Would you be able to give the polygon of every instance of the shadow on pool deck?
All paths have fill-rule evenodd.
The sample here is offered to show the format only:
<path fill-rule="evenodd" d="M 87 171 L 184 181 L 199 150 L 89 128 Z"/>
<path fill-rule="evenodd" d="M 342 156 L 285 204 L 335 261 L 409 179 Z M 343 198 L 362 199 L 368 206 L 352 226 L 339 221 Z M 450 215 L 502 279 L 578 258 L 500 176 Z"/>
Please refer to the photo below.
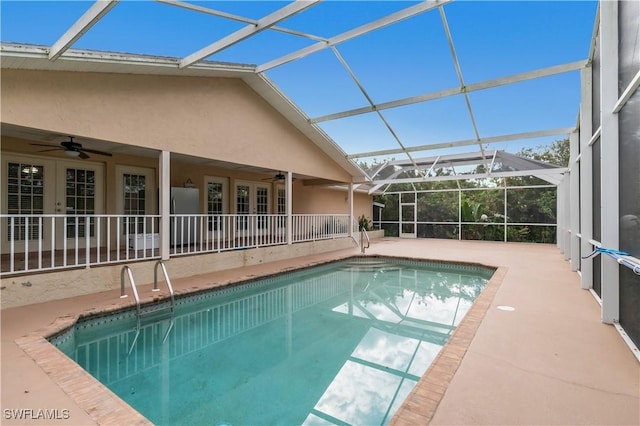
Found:
<path fill-rule="evenodd" d="M 439 240 L 427 239 L 412 240 L 385 238 L 373 242 L 367 254 L 472 262 L 498 267 L 502 276 L 495 280 L 492 292 L 483 293 L 473 315 L 468 315 L 452 340 L 458 337 L 424 377 L 393 420 L 395 424 L 523 424 L 640 424 L 640 365 L 614 328 L 600 322 L 600 307 L 588 291 L 580 290 L 579 279 L 555 246 L 547 245 Z M 95 424 L 96 413 L 86 413 L 76 395 L 72 398 L 26 353 L 15 343 L 16 339 L 48 326 L 59 317 L 113 308 L 132 301 L 119 299 L 119 289 L 106 292 L 6 310 L 2 310 L 2 357 L 1 400 L 3 424 Z M 312 256 L 177 280 L 172 283 L 179 291 L 222 285 L 235 280 L 263 275 L 360 253 L 356 249 L 327 254 Z M 48 421 L 41 418 L 16 420 L 14 410 L 28 410 L 23 415 L 35 417 L 47 414 L 59 418 Z M 149 286 L 141 286 L 141 294 L 150 299 Z M 512 306 L 514 311 L 498 310 L 499 305 Z M 40 409 L 51 410 L 43 414 Z"/>

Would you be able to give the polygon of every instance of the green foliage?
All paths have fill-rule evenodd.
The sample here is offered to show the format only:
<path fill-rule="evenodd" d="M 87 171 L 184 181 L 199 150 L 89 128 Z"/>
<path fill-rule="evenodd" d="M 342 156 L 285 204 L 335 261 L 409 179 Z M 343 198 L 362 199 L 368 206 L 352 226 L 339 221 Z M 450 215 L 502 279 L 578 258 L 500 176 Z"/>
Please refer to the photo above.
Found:
<path fill-rule="evenodd" d="M 548 187 L 518 189 L 512 187 L 548 185 L 547 181 L 531 176 L 505 178 L 504 183 L 508 188 L 506 195 L 506 207 L 504 189 L 490 189 L 504 186 L 501 178 L 487 178 L 464 181 L 439 181 L 392 184 L 385 195 L 375 197 L 375 201 L 384 203 L 385 207 L 382 211 L 382 221 L 397 222 L 384 224 L 385 235 L 398 236 L 400 215 L 400 195 L 394 192 L 406 191 L 410 193 L 405 195 L 413 199 L 413 190 L 424 191 L 450 189 L 445 192 L 418 192 L 416 199 L 417 233 L 418 237 L 456 238 L 499 241 L 504 241 L 505 223 L 508 241 L 554 243 L 556 238 L 556 227 L 536 224 L 556 223 L 556 188 Z M 520 149 L 517 155 L 553 164 L 559 167 L 567 167 L 569 160 L 569 138 L 554 141 L 551 145 Z M 376 178 L 387 178 L 395 171 L 391 168 L 380 173 Z M 397 177 L 417 177 L 417 171 L 407 171 Z M 436 173 L 443 176 L 451 173 L 439 168 Z M 475 190 L 462 192 L 460 196 L 461 202 L 460 207 L 458 188 Z M 374 164 L 367 169 L 377 170 L 379 164 Z M 475 171 L 481 174 L 484 170 L 484 166 Z M 419 223 L 421 222 L 441 222 L 436 224 Z M 458 226 L 458 220 L 466 224 Z M 413 202 L 404 198 L 402 202 Z M 457 235 L 460 228 L 462 235 Z"/>
<path fill-rule="evenodd" d="M 549 146 L 538 146 L 535 150 L 531 148 L 524 148 L 517 152 L 516 154 L 521 156 L 556 165 L 560 167 L 568 167 L 570 156 L 570 145 L 569 138 L 557 140 Z"/>
<path fill-rule="evenodd" d="M 364 230 L 366 231 L 370 231 L 372 230 L 371 221 L 363 214 L 358 218 L 359 230 L 360 231 Z"/>

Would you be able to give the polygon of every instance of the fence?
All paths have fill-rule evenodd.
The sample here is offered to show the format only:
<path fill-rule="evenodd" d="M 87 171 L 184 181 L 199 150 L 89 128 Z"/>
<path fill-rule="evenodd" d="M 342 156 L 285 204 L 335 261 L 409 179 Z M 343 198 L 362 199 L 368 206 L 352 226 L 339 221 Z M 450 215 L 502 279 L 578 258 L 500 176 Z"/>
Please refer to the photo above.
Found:
<path fill-rule="evenodd" d="M 0 276 L 12 274 L 115 263 L 160 258 L 160 233 L 162 218 L 157 215 L 134 216 L 126 215 L 18 215 L 0 214 L 2 236 L 2 254 Z M 173 214 L 169 216 L 170 226 L 170 256 L 190 255 L 287 244 L 287 215 L 181 215 Z M 313 214 L 296 214 L 291 217 L 291 242 L 295 243 L 349 237 L 350 225 L 355 226 L 349 215 Z"/>

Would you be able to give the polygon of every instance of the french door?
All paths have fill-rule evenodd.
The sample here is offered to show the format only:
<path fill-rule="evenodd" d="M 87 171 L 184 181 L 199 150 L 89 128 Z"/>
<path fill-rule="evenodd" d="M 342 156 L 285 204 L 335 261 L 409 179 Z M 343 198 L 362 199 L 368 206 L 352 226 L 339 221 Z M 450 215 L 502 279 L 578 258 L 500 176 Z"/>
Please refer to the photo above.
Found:
<path fill-rule="evenodd" d="M 56 226 L 56 247 L 61 248 L 66 243 L 66 247 L 86 247 L 86 242 L 89 241 L 90 246 L 96 246 L 99 226 L 95 218 L 86 217 L 104 213 L 103 174 L 104 174 L 103 165 L 94 163 L 58 161 L 56 165 L 57 174 L 56 185 L 56 214 L 66 214 L 66 221 L 63 219 L 63 226 Z"/>
<path fill-rule="evenodd" d="M 21 215 L 2 220 L 2 252 L 8 252 L 12 246 L 15 251 L 23 251 L 28 247 L 28 251 L 58 249 L 65 247 L 85 247 L 87 240 L 94 246 L 96 242 L 96 226 L 95 219 L 84 216 L 103 213 L 104 200 L 103 187 L 103 165 L 82 161 L 69 161 L 41 158 L 36 156 L 4 154 L 2 161 L 2 186 L 5 190 L 2 199 L 2 212 L 11 215 Z M 65 217 L 42 217 L 42 215 L 65 215 Z"/>
<path fill-rule="evenodd" d="M 270 189 L 271 185 L 267 183 L 252 182 L 244 181 L 237 181 L 235 184 L 235 213 L 240 216 L 236 223 L 236 231 L 242 235 L 261 235 L 268 232 L 269 221 L 265 215 L 270 214 Z M 250 215 L 256 215 L 253 219 Z"/>

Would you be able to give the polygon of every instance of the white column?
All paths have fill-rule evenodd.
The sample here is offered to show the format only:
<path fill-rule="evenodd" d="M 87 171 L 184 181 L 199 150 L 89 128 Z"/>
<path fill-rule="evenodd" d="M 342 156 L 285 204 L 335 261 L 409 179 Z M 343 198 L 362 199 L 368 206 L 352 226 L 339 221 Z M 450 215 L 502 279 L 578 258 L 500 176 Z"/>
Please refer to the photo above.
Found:
<path fill-rule="evenodd" d="M 503 178 L 504 191 L 503 200 L 503 222 L 504 236 L 503 240 L 504 242 L 508 242 L 508 229 L 507 212 L 508 208 L 507 189 L 507 178 Z"/>
<path fill-rule="evenodd" d="M 573 271 L 577 271 L 580 267 L 580 238 L 578 237 L 579 231 L 580 212 L 579 207 L 579 164 L 577 160 L 579 149 L 579 135 L 577 131 L 570 134 L 570 167 L 571 171 L 570 176 L 569 203 L 570 225 L 571 234 L 570 235 L 570 251 L 571 267 Z"/>
<path fill-rule="evenodd" d="M 564 252 L 564 237 L 563 239 L 564 231 L 564 188 L 563 183 L 566 175 L 562 175 L 564 176 L 556 188 L 556 216 L 557 220 L 556 227 L 556 234 L 557 246 L 562 254 Z"/>
<path fill-rule="evenodd" d="M 161 151 L 159 158 L 159 207 L 160 209 L 159 213 L 161 217 L 160 224 L 160 255 L 162 260 L 168 260 L 170 257 L 170 151 Z"/>
<path fill-rule="evenodd" d="M 286 177 L 286 241 L 288 245 L 292 244 L 292 227 L 293 223 L 292 218 L 292 172 L 287 170 Z"/>
<path fill-rule="evenodd" d="M 354 198 L 353 194 L 354 190 L 354 185 L 353 183 L 349 183 L 348 192 L 348 198 L 349 214 L 350 218 L 349 225 L 349 236 L 353 238 L 353 233 L 354 211 Z"/>
<path fill-rule="evenodd" d="M 564 260 L 569 260 L 570 256 L 570 239 L 569 206 L 569 184 L 571 172 L 566 172 L 563 176 L 563 178 L 560 184 L 561 192 L 561 197 L 558 195 L 561 208 L 562 222 L 562 226 L 560 238 L 561 238 L 561 250 L 564 255 Z"/>
<path fill-rule="evenodd" d="M 570 200 L 570 188 L 571 172 L 569 172 L 565 177 L 563 184 L 564 184 L 564 208 L 563 206 L 564 216 L 565 229 L 564 238 L 564 255 L 565 260 L 570 260 L 571 250 L 571 241 Z"/>
<path fill-rule="evenodd" d="M 601 198 L 601 225 L 602 235 L 601 242 L 604 248 L 619 249 L 619 168 L 618 145 L 618 115 L 612 112 L 618 99 L 618 3 L 614 1 L 602 1 L 600 5 L 601 77 Z M 608 256 L 602 256 L 602 321 L 607 324 L 619 321 L 619 266 L 615 260 Z"/>
<path fill-rule="evenodd" d="M 580 212 L 581 256 L 584 257 L 590 255 L 593 249 L 589 242 L 593 237 L 593 169 L 593 161 L 592 146 L 589 145 L 592 135 L 592 67 L 586 67 L 581 72 L 581 97 L 582 101 L 580 115 L 580 192 Z M 593 286 L 593 260 L 591 257 L 587 259 L 581 259 L 581 288 L 590 290 Z"/>

